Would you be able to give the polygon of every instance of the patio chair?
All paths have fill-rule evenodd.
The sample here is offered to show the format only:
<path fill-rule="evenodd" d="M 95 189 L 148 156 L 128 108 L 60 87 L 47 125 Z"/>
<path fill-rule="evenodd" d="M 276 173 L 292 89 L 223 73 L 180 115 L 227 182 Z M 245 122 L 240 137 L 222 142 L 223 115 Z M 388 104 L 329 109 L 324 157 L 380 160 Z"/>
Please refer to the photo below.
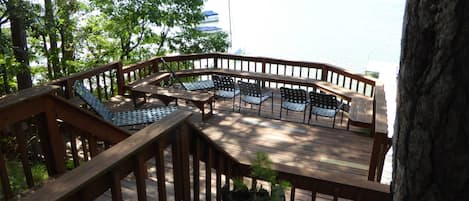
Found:
<path fill-rule="evenodd" d="M 300 112 L 304 113 L 303 123 L 305 123 L 306 111 L 308 104 L 309 104 L 307 98 L 307 93 L 305 90 L 301 89 L 293 89 L 282 87 L 280 88 L 281 96 L 281 103 L 280 118 L 282 118 L 282 110 L 285 109 L 287 110 L 287 116 L 289 110 Z"/>
<path fill-rule="evenodd" d="M 241 101 L 251 104 L 252 107 L 253 103 L 255 105 L 259 105 L 258 114 L 259 115 L 260 115 L 260 111 L 261 109 L 262 103 L 270 98 L 271 98 L 272 102 L 272 114 L 273 112 L 273 93 L 272 91 L 268 91 L 262 92 L 259 83 L 250 83 L 241 81 L 237 81 L 240 89 L 240 94 L 239 111 L 240 113 L 241 107 Z"/>
<path fill-rule="evenodd" d="M 215 90 L 215 96 L 220 97 L 225 99 L 228 98 L 232 98 L 233 100 L 233 110 L 234 112 L 235 104 L 235 97 L 240 93 L 240 89 L 236 89 L 234 79 L 231 77 L 215 75 L 212 75 L 212 79 L 214 84 Z"/>
<path fill-rule="evenodd" d="M 350 102 L 346 103 L 345 103 L 342 101 L 337 101 L 337 103 L 339 111 L 341 111 L 341 122 L 340 120 L 341 125 L 342 125 L 344 113 L 348 113 L 349 115 L 350 107 Z"/>
<path fill-rule="evenodd" d="M 336 96 L 328 94 L 319 93 L 313 92 L 309 92 L 310 98 L 310 105 L 311 103 L 308 125 L 310 122 L 312 114 L 316 114 L 316 121 L 318 115 L 321 116 L 333 118 L 333 122 L 332 127 L 333 129 L 335 127 L 335 123 L 336 115 L 341 105 L 338 106 L 338 104 Z"/>
<path fill-rule="evenodd" d="M 170 106 L 153 108 L 134 110 L 118 112 L 112 112 L 96 97 L 86 88 L 84 86 L 82 82 L 76 81 L 74 84 L 74 88 L 75 92 L 85 103 L 91 107 L 91 109 L 104 119 L 109 122 L 117 126 L 130 126 L 135 125 L 152 123 L 161 119 L 171 113 L 177 110 L 177 107 L 173 106 Z"/>
<path fill-rule="evenodd" d="M 214 88 L 214 84 L 212 80 L 206 80 L 190 82 L 183 82 L 179 77 L 167 64 L 163 58 L 161 58 L 161 60 L 170 74 L 170 77 L 171 83 L 175 83 L 176 82 L 184 89 L 189 91 L 200 90 L 207 90 L 212 89 Z"/>

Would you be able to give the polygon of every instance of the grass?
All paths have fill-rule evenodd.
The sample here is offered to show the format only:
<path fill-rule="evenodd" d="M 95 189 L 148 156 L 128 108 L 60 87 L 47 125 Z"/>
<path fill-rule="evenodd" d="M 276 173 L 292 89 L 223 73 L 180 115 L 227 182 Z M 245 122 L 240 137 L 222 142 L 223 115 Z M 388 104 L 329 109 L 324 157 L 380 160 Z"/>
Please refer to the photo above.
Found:
<path fill-rule="evenodd" d="M 18 193 L 28 188 L 24 174 L 23 167 L 22 163 L 17 161 L 7 161 L 6 165 L 9 178 L 10 187 L 14 194 Z M 31 170 L 34 182 L 37 183 L 48 179 L 48 174 L 46 166 L 43 164 L 39 163 L 31 166 Z"/>

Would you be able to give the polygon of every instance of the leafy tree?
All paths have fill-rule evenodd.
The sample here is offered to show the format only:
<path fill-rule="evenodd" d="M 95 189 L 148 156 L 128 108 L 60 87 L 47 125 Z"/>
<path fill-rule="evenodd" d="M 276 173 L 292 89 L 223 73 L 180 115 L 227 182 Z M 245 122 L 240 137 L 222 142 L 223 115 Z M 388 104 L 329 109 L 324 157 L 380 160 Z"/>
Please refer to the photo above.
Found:
<path fill-rule="evenodd" d="M 67 75 L 78 71 L 77 67 L 81 64 L 76 61 L 76 47 L 78 42 L 75 38 L 77 34 L 79 28 L 77 23 L 79 17 L 84 14 L 80 14 L 81 11 L 86 11 L 86 5 L 76 0 L 56 0 L 57 8 L 58 8 L 57 15 L 57 27 L 61 41 L 61 64 L 64 72 L 63 73 Z"/>
<path fill-rule="evenodd" d="M 8 0 L 6 3 L 6 12 L 8 16 L 10 24 L 11 36 L 13 50 L 16 60 L 19 64 L 16 68 L 16 76 L 18 85 L 18 89 L 23 89 L 28 88 L 32 86 L 32 81 L 29 64 L 29 59 L 27 43 L 26 27 L 25 20 L 25 16 L 27 4 L 21 0 Z"/>
<path fill-rule="evenodd" d="M 228 34 L 220 31 L 211 33 L 203 32 L 197 29 L 186 29 L 181 33 L 174 37 L 170 44 L 170 50 L 177 51 L 184 54 L 193 53 L 221 52 L 225 52 L 229 45 L 228 38 Z"/>
<path fill-rule="evenodd" d="M 147 44 L 156 49 L 153 53 L 157 55 L 164 51 L 165 45 L 178 31 L 183 30 L 187 28 L 194 27 L 204 18 L 201 9 L 204 1 L 198 0 L 139 0 L 91 0 L 92 4 L 97 7 L 100 12 L 103 19 L 107 20 L 103 30 L 107 31 L 110 38 L 118 43 L 119 51 L 119 58 L 123 60 L 132 60 L 131 55 L 132 51 L 137 50 L 143 44 Z"/>

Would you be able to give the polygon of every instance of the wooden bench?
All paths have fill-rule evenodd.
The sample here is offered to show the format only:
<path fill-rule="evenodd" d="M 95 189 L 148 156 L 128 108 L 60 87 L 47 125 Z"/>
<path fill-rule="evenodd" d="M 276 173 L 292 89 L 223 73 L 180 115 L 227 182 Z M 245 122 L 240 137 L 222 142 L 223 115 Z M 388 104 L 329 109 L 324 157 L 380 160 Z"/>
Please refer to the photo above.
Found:
<path fill-rule="evenodd" d="M 322 91 L 339 96 L 342 99 L 350 103 L 349 118 L 347 129 L 351 125 L 360 127 L 371 128 L 373 119 L 373 98 L 366 96 L 355 91 L 350 90 L 325 81 L 306 78 L 302 78 L 290 76 L 276 75 L 254 72 L 247 72 L 223 69 L 197 69 L 195 70 L 188 70 L 175 72 L 177 75 L 182 77 L 198 75 L 208 75 L 215 74 L 240 78 L 253 79 L 261 81 L 275 82 L 295 85 L 306 86 L 316 88 Z M 163 78 L 162 74 L 158 74 L 141 80 L 138 84 L 147 83 L 153 83 Z"/>
<path fill-rule="evenodd" d="M 347 129 L 349 129 L 350 125 L 367 128 L 371 128 L 373 119 L 373 98 L 358 93 L 345 88 L 340 87 L 331 83 L 323 81 L 317 81 L 315 85 L 318 85 L 321 90 L 334 94 L 340 97 L 350 103 L 349 118 L 347 125 Z"/>
<path fill-rule="evenodd" d="M 177 99 L 180 99 L 192 102 L 195 106 L 201 110 L 202 116 L 202 120 L 204 121 L 208 118 L 213 115 L 213 108 L 214 96 L 213 92 L 207 92 L 189 91 L 182 89 L 161 87 L 153 85 L 141 85 L 130 89 L 132 94 L 132 98 L 136 107 L 137 103 L 137 98 L 142 97 L 146 97 L 146 94 L 150 94 L 150 97 L 154 97 L 160 100 L 166 105 L 173 101 L 177 101 Z M 208 114 L 205 114 L 205 104 L 209 104 L 210 110 Z"/>

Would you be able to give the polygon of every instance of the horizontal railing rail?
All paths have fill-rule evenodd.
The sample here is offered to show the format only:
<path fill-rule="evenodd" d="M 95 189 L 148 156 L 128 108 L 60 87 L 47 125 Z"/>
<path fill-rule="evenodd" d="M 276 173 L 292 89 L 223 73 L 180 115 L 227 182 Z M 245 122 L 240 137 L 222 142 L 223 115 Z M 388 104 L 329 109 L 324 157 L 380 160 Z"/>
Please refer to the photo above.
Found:
<path fill-rule="evenodd" d="M 375 80 L 346 70 L 339 67 L 324 63 L 307 62 L 299 61 L 293 61 L 263 57 L 256 57 L 215 53 L 209 54 L 200 54 L 156 57 L 146 61 L 124 67 L 123 71 L 126 83 L 130 83 L 143 78 L 151 74 L 165 71 L 165 67 L 161 63 L 162 57 L 175 71 L 182 70 L 206 69 L 217 68 L 242 71 L 251 72 L 257 72 L 269 74 L 291 76 L 302 78 L 316 79 L 329 82 L 338 86 L 372 97 L 375 85 Z M 266 86 L 278 88 L 280 83 L 272 83 L 268 82 Z"/>
<path fill-rule="evenodd" d="M 114 126 L 108 122 L 71 104 L 61 97 L 55 95 L 60 87 L 49 85 L 28 89 L 0 98 L 0 141 L 0 173 L 3 197 L 7 199 L 13 197 L 14 193 L 11 184 L 11 179 L 7 167 L 9 161 L 16 161 L 16 158 L 6 158 L 7 154 L 13 156 L 18 155 L 24 174 L 24 178 L 29 188 L 33 187 L 38 183 L 33 178 L 31 166 L 37 162 L 45 164 L 48 175 L 53 177 L 66 172 L 68 160 L 76 168 L 83 162 L 93 158 L 105 149 L 127 138 L 130 134 L 126 131 Z M 29 160 L 35 155 L 39 155 L 44 158 L 37 161 Z M 8 150 L 12 142 L 14 150 Z"/>
<path fill-rule="evenodd" d="M 72 87 L 75 81 L 82 81 L 92 93 L 94 93 L 99 99 L 103 100 L 107 100 L 111 97 L 117 95 L 122 95 L 124 92 L 124 83 L 122 73 L 122 62 L 114 62 L 82 72 L 78 73 L 49 82 L 47 85 L 56 85 L 61 87 L 61 95 L 67 98 L 72 98 L 74 95 Z"/>
<path fill-rule="evenodd" d="M 122 179 L 131 174 L 136 188 L 136 198 L 131 199 L 146 200 L 151 196 L 158 196 L 158 200 L 212 200 L 212 193 L 216 200 L 222 200 L 221 190 L 223 185 L 230 185 L 232 177 L 251 177 L 249 159 L 236 159 L 232 157 L 189 121 L 190 112 L 178 111 L 134 134 L 123 141 L 102 153 L 92 160 L 57 179 L 22 200 L 93 200 L 108 192 L 113 200 L 123 200 Z M 292 183 L 291 197 L 295 197 L 295 189 L 311 190 L 313 201 L 318 193 L 332 195 L 334 199 L 343 198 L 366 201 L 390 200 L 389 186 L 339 175 L 305 171 L 298 168 L 279 165 L 275 169 L 281 178 Z M 147 192 L 147 185 L 148 169 L 156 169 L 157 188 L 157 193 L 151 191 Z M 168 173 L 172 173 L 172 183 L 167 179 L 171 177 Z M 171 163 L 172 169 L 168 170 L 167 164 Z M 212 187 L 212 177 L 216 185 Z M 154 164 L 149 163 L 154 160 Z M 205 177 L 205 181 L 200 179 Z"/>

